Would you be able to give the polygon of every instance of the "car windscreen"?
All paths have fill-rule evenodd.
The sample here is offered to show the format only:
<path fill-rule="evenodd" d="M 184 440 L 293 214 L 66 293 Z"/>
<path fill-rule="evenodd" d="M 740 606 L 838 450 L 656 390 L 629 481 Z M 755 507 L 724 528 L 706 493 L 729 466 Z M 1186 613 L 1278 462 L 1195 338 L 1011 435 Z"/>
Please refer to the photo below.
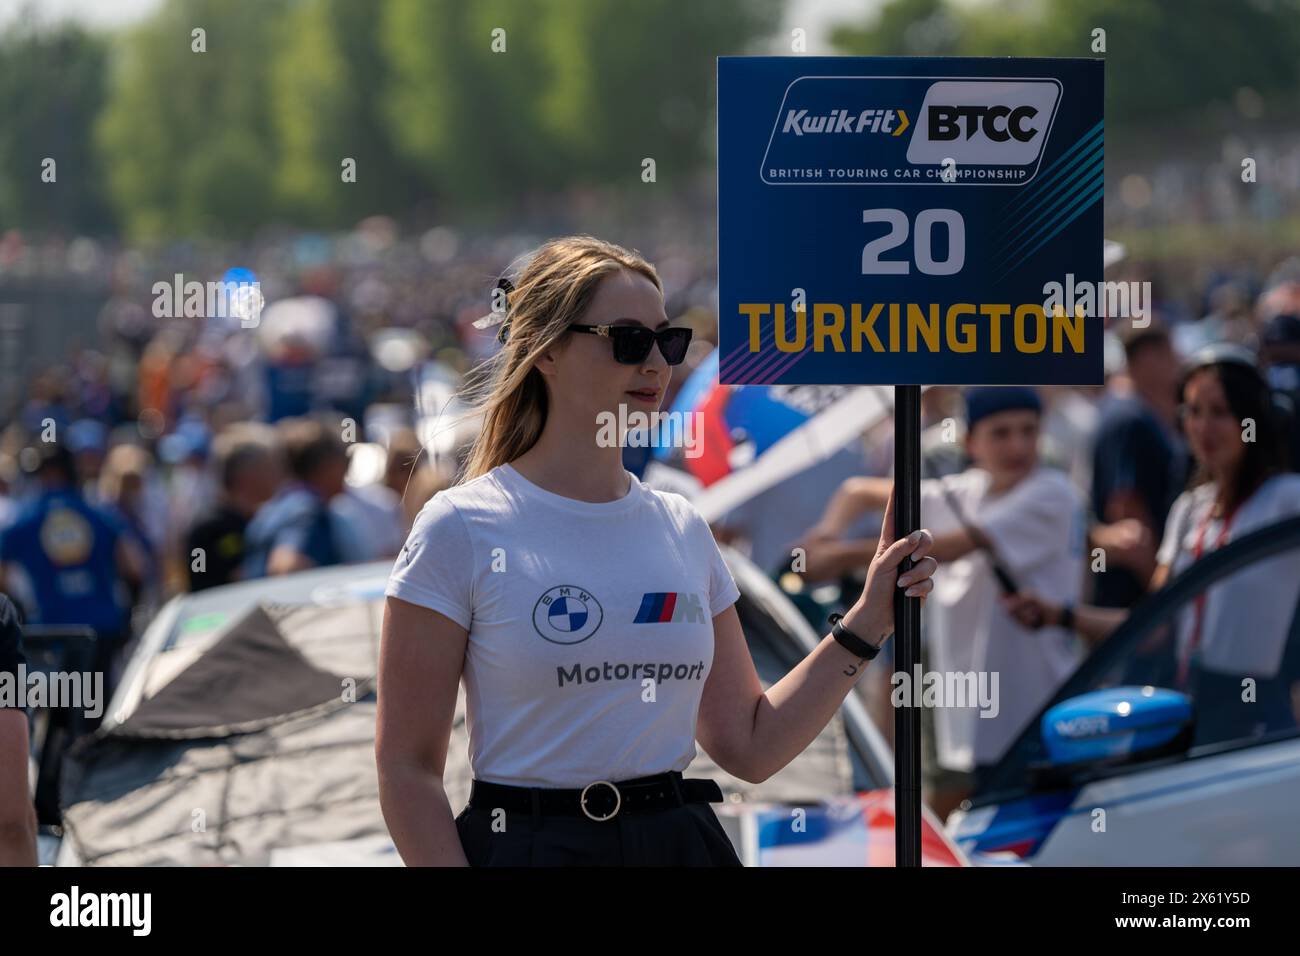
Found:
<path fill-rule="evenodd" d="M 1003 802 L 1030 792 L 1034 788 L 1033 768 L 1044 763 L 1047 756 L 1041 733 L 1041 714 L 1060 702 L 1094 690 L 1117 686 L 1152 686 L 1178 690 L 1191 696 L 1195 722 L 1189 758 L 1300 734 L 1300 518 L 1292 518 L 1255 531 L 1205 557 L 1137 606 L 1123 625 L 1089 656 L 1028 725 L 971 799 L 972 806 Z"/>

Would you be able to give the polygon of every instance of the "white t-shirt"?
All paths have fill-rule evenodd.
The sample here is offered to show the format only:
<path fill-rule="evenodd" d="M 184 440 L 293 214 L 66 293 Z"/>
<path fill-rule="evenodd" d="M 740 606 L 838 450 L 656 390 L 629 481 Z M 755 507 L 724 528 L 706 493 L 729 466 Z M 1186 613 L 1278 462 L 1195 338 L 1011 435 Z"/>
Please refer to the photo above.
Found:
<path fill-rule="evenodd" d="M 933 592 L 926 603 L 925 637 L 930 647 L 929 668 L 946 676 L 954 673 L 997 674 L 996 716 L 980 716 L 994 708 L 941 706 L 935 712 L 937 758 L 942 767 L 970 771 L 974 765 L 997 761 L 1040 707 L 1083 659 L 1082 642 L 1062 628 L 1025 629 L 1002 608 L 1000 588 L 985 550 L 979 548 L 954 561 L 940 563 Z M 1064 473 L 1041 466 L 1008 491 L 989 498 L 990 473 L 976 467 L 944 478 L 921 481 L 920 523 L 937 537 L 963 527 L 939 487 L 944 481 L 968 522 L 983 530 L 1017 584 L 1054 604 L 1077 603 L 1081 597 L 1084 560 L 1084 505 Z M 993 688 L 991 675 L 985 679 L 990 694 Z"/>
<path fill-rule="evenodd" d="M 386 594 L 438 611 L 470 631 L 464 670 L 471 769 L 478 780 L 522 786 L 570 787 L 686 769 L 695 755 L 697 709 L 714 654 L 713 617 L 735 602 L 740 593 L 705 520 L 682 495 L 650 489 L 632 474 L 629 494 L 613 502 L 588 503 L 551 493 L 530 482 L 508 464 L 435 495 L 420 512 L 389 579 Z"/>
<path fill-rule="evenodd" d="M 1300 550 L 1290 549 L 1222 579 L 1206 591 L 1198 655 L 1202 668 L 1220 673 L 1249 675 L 1261 679 L 1277 676 L 1289 629 L 1300 595 Z M 1300 475 L 1286 472 L 1269 478 L 1239 507 L 1221 544 L 1222 518 L 1209 519 L 1203 533 L 1201 557 L 1254 530 L 1300 514 Z M 1198 530 L 1212 508 L 1218 487 L 1211 481 L 1182 493 L 1172 505 L 1156 560 L 1170 567 L 1170 580 L 1192 564 Z M 1195 601 L 1188 601 L 1179 614 L 1178 651 L 1181 660 L 1192 637 Z"/>

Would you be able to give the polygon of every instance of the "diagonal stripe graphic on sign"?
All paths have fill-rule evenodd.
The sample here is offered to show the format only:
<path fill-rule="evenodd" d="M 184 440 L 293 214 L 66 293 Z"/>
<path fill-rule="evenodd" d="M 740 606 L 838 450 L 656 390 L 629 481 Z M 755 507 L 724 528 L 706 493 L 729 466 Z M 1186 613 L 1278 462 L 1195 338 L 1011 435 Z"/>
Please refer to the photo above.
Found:
<path fill-rule="evenodd" d="M 752 363 L 737 380 L 737 384 L 751 384 L 760 379 L 773 365 L 777 364 L 791 353 L 775 349 L 763 354 L 760 361 Z"/>
<path fill-rule="evenodd" d="M 1066 177 L 1063 169 L 1061 177 L 1052 183 L 1052 188 L 1040 194 L 1035 201 L 1024 207 L 1011 218 L 1006 225 L 1007 230 L 1022 229 L 1036 219 L 1035 213 L 1041 210 L 1052 196 L 1059 194 L 1061 190 L 1066 190 L 1088 176 L 1088 171 L 1091 166 L 1102 163 L 1105 158 L 1105 144 L 1101 143 L 1092 153 L 1080 153 L 1067 168 L 1080 167 Z"/>
<path fill-rule="evenodd" d="M 755 352 L 747 352 L 739 358 L 735 356 L 747 349 L 748 337 L 732 352 L 725 364 L 725 372 L 728 378 L 740 374 L 747 368 L 765 356 L 767 346 L 775 342 L 775 322 L 772 326 L 760 334 L 759 349 Z M 720 362 L 719 373 L 721 378 L 724 372 L 723 362 Z"/>
<path fill-rule="evenodd" d="M 790 354 L 787 361 L 770 367 L 759 380 L 750 382 L 749 384 L 760 385 L 778 384 L 782 375 L 798 362 L 810 354 L 809 350 L 805 349 L 798 352 Z"/>
<path fill-rule="evenodd" d="M 1048 228 L 1072 206 L 1070 200 L 1076 200 L 1080 194 L 1090 192 L 1098 177 L 1104 176 L 1102 160 L 1098 159 L 1094 165 L 1081 173 L 1078 179 L 1071 181 L 1069 189 L 1039 211 L 1030 222 L 1025 225 L 1014 240 L 1009 240 L 1002 244 L 994 258 L 1005 260 L 1016 256 L 1018 248 L 1022 248 L 1039 235 L 1044 228 Z M 1035 227 L 1032 232 L 1027 232 L 1031 227 Z"/>
<path fill-rule="evenodd" d="M 1059 223 L 1077 204 L 1089 195 L 1094 188 L 1104 182 L 1104 172 L 1098 166 L 1094 172 L 1093 178 L 1063 199 L 1072 199 L 1069 203 L 1063 206 L 1053 218 L 1049 220 L 1017 244 L 1016 249 L 1008 252 L 1003 261 L 1018 257 L 1022 262 L 1025 257 L 1022 253 L 1025 247 L 1036 238 L 1041 235 L 1044 229 L 1048 229 Z M 1053 231 L 1053 235 L 1059 232 L 1059 227 Z"/>
<path fill-rule="evenodd" d="M 760 343 L 760 351 L 751 354 L 748 360 L 732 368 L 733 384 L 743 384 L 741 379 L 750 375 L 780 356 L 786 354 L 775 347 L 770 351 Z M 775 319 L 772 326 L 771 346 L 775 346 Z M 767 339 L 766 335 L 762 338 Z"/>
<path fill-rule="evenodd" d="M 1104 184 L 1101 184 L 1091 196 L 1085 197 L 1086 201 L 1071 215 L 1059 223 L 1051 233 L 1043 238 L 1021 258 L 1003 271 L 998 278 L 1003 278 L 1022 264 L 1042 246 L 1053 238 L 1094 204 L 1102 199 L 1104 195 Z"/>
<path fill-rule="evenodd" d="M 1036 202 L 1036 194 L 1043 188 L 1052 184 L 1055 180 L 1051 175 L 1062 165 L 1078 154 L 1086 152 L 1092 148 L 1094 142 L 1104 131 L 1104 121 L 1100 121 L 1061 154 L 1045 169 L 1040 171 L 1034 182 L 1027 186 L 1007 203 L 1010 209 L 1023 202 Z"/>

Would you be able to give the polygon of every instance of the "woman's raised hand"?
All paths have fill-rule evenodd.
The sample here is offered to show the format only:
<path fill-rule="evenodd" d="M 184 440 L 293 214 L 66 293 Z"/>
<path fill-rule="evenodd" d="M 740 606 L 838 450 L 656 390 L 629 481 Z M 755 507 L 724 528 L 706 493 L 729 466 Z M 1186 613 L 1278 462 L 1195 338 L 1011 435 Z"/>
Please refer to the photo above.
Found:
<path fill-rule="evenodd" d="M 895 540 L 894 523 L 896 486 L 891 491 L 884 513 L 879 540 L 875 555 L 869 565 L 863 591 L 857 602 L 844 619 L 844 626 L 874 644 L 880 644 L 894 629 L 894 607 L 893 596 L 897 587 L 905 587 L 905 595 L 920 597 L 923 602 L 934 586 L 933 576 L 938 566 L 937 560 L 928 553 L 933 544 L 933 537 L 929 531 L 921 528 L 902 540 Z M 907 556 L 913 560 L 913 566 L 900 576 L 897 568 Z"/>

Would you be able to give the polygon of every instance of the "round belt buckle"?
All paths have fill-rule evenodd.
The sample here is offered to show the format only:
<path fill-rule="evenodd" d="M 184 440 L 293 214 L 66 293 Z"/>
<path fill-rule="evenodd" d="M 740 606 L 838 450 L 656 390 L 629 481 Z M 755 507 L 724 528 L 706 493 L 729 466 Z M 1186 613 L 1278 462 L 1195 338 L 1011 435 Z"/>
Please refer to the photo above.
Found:
<path fill-rule="evenodd" d="M 585 815 L 594 821 L 600 822 L 610 819 L 616 815 L 621 807 L 621 794 L 616 786 L 609 781 L 601 780 L 590 783 L 584 787 L 580 796 L 580 807 Z M 605 816 L 596 816 L 589 811 L 586 804 L 588 789 L 598 785 L 608 786 L 615 794 L 615 805 L 613 811 Z"/>

